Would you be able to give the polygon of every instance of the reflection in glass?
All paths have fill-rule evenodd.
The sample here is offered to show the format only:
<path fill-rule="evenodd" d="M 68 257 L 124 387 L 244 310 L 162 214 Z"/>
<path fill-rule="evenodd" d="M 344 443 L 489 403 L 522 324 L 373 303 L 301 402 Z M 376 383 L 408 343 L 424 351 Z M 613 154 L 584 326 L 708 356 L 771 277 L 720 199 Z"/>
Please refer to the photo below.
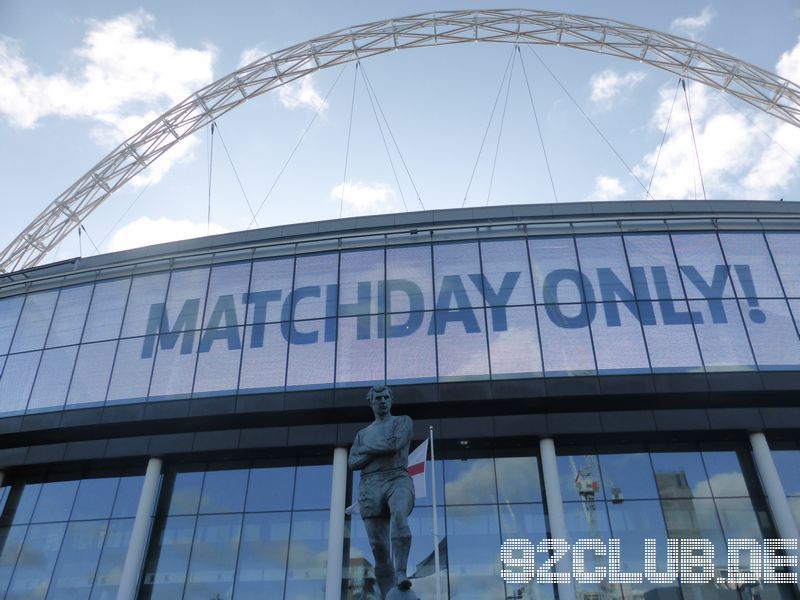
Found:
<path fill-rule="evenodd" d="M 785 492 L 787 496 L 800 496 L 800 450 L 773 450 L 771 453 Z"/>
<path fill-rule="evenodd" d="M 43 483 L 41 489 L 31 521 L 33 523 L 64 521 L 69 519 L 71 511 L 78 487 L 79 480 L 61 481 Z"/>
<path fill-rule="evenodd" d="M 582 538 L 598 538 L 602 540 L 608 540 L 611 535 L 605 504 L 602 500 L 596 500 L 587 495 L 584 502 L 565 502 L 564 507 L 568 538 L 571 544 Z M 585 598 L 587 594 L 599 594 L 600 597 L 617 599 L 622 597 L 620 585 L 605 582 L 598 584 L 574 583 L 577 598 Z M 585 570 L 589 572 L 595 570 L 599 566 L 604 566 L 606 562 L 605 558 L 595 557 L 594 553 L 586 552 L 585 557 Z M 569 565 L 558 566 L 560 571 L 569 570 Z"/>
<path fill-rule="evenodd" d="M 449 506 L 446 512 L 448 570 L 451 600 L 479 598 L 503 598 L 505 590 L 500 574 L 499 548 L 501 544 L 497 505 L 485 506 Z"/>
<path fill-rule="evenodd" d="M 237 469 L 235 470 L 228 470 L 208 471 L 205 475 L 199 508 L 199 513 L 218 513 L 243 512 L 248 475 L 248 469 Z"/>
<path fill-rule="evenodd" d="M 267 513 L 265 514 L 245 514 L 242 527 L 239 557 L 236 573 L 235 600 L 261 600 L 265 598 L 283 598 L 291 514 L 287 513 Z"/>
<path fill-rule="evenodd" d="M 71 520 L 100 519 L 108 519 L 111 514 L 120 478 L 112 477 L 100 478 L 82 479 L 79 483 L 77 494 L 70 518 Z"/>
<path fill-rule="evenodd" d="M 320 598 L 324 597 L 329 519 L 327 511 L 292 512 L 291 534 L 290 538 L 286 579 L 286 600 L 304 600 L 308 598 Z"/>
<path fill-rule="evenodd" d="M 711 452 L 707 451 L 702 453 L 705 466 L 709 476 L 709 482 L 713 496 L 718 498 L 723 497 L 748 496 L 748 489 L 743 470 L 736 452 L 732 451 L 719 451 Z M 758 482 L 752 481 L 755 485 L 754 489 L 758 489 Z"/>
<path fill-rule="evenodd" d="M 167 517 L 162 524 L 158 520 L 154 525 L 154 532 L 157 536 L 151 544 L 150 555 L 144 569 L 144 574 L 140 590 L 141 597 L 150 600 L 178 600 L 182 597 L 191 548 L 196 516 L 181 516 L 179 517 Z"/>
<path fill-rule="evenodd" d="M 292 498 L 294 487 L 294 481 L 295 467 L 274 467 L 270 468 L 254 468 L 250 470 L 246 500 L 245 511 L 250 512 L 273 511 L 282 510 L 286 511 L 292 509 Z"/>
<path fill-rule="evenodd" d="M 47 592 L 51 574 L 56 561 L 67 523 L 56 523 L 36 524 L 29 527 L 19 555 L 14 573 L 5 597 L 6 600 L 43 600 Z"/>
<path fill-rule="evenodd" d="M 657 498 L 656 483 L 651 467 L 648 453 L 628 453 L 626 454 L 601 454 L 599 458 L 603 481 L 608 499 L 615 503 L 619 503 L 625 500 L 640 499 L 652 499 Z"/>
<path fill-rule="evenodd" d="M 510 457 L 498 457 L 494 459 L 499 499 L 500 504 L 517 503 L 542 502 L 542 497 L 539 475 L 538 458 L 534 456 L 512 456 Z"/>
<path fill-rule="evenodd" d="M 115 600 L 125 559 L 130 541 L 130 537 L 133 525 L 133 519 L 110 520 L 104 543 L 102 552 L 94 579 L 94 584 L 90 600 Z"/>
<path fill-rule="evenodd" d="M 592 502 L 595 500 L 604 498 L 603 486 L 597 457 L 591 453 L 585 455 L 563 456 L 557 456 L 557 465 L 562 498 L 563 502 L 578 501 Z"/>
<path fill-rule="evenodd" d="M 660 498 L 678 498 L 711 497 L 711 490 L 700 452 L 653 452 L 651 456 Z"/>
<path fill-rule="evenodd" d="M 499 507 L 501 535 L 503 541 L 510 539 L 528 539 L 536 543 L 540 540 L 550 537 L 546 524 L 545 512 L 542 504 L 510 504 L 502 503 Z M 527 584 L 516 584 L 506 583 L 506 598 L 543 599 L 549 599 L 554 598 L 554 586 L 540 583 L 534 580 Z M 499 481 L 501 471 L 500 462 L 497 466 Z M 501 499 L 503 494 L 501 486 Z"/>
<path fill-rule="evenodd" d="M 232 595 L 237 554 L 239 546 L 242 514 L 232 515 L 207 515 L 198 517 L 192 548 L 184 598 L 230 600 Z"/>
<path fill-rule="evenodd" d="M 332 467 L 329 463 L 324 465 L 298 466 L 296 472 L 296 478 L 294 496 L 294 510 L 323 509 L 328 509 L 330 505 L 330 496 L 332 476 Z"/>
<path fill-rule="evenodd" d="M 67 528 L 46 598 L 61 600 L 70 600 L 74 598 L 88 598 L 91 590 L 108 525 L 108 521 L 80 521 L 70 523 Z"/>
<path fill-rule="evenodd" d="M 197 513 L 198 509 L 202 485 L 204 476 L 204 472 L 182 472 L 165 476 L 165 490 L 164 494 L 168 499 L 167 515 L 184 515 Z"/>
<path fill-rule="evenodd" d="M 27 526 L 21 526 L 18 525 L 9 527 L 0 527 L 0 593 L 5 594 L 7 588 L 13 573 L 24 539 L 27 530 Z"/>
<path fill-rule="evenodd" d="M 465 504 L 478 504 L 497 503 L 497 491 L 495 480 L 494 461 L 490 458 L 477 458 L 465 460 L 444 460 L 445 498 L 447 506 Z"/>

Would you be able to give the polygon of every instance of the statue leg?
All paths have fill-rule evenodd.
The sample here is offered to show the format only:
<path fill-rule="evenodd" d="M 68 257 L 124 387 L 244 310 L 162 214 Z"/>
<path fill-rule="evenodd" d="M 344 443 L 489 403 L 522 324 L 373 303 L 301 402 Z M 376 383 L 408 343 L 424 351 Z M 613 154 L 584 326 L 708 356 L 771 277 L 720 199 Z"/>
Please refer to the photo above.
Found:
<path fill-rule="evenodd" d="M 401 590 L 408 590 L 411 586 L 407 571 L 408 558 L 410 551 L 412 537 L 410 528 L 408 524 L 408 516 L 413 508 L 414 501 L 413 492 L 399 487 L 392 494 L 388 501 L 391 517 L 391 530 L 392 550 L 396 585 Z"/>
<path fill-rule="evenodd" d="M 395 572 L 390 558 L 389 535 L 389 519 L 381 517 L 372 517 L 363 519 L 372 551 L 376 562 L 375 567 L 375 572 L 382 598 L 386 599 L 386 596 L 395 584 Z"/>

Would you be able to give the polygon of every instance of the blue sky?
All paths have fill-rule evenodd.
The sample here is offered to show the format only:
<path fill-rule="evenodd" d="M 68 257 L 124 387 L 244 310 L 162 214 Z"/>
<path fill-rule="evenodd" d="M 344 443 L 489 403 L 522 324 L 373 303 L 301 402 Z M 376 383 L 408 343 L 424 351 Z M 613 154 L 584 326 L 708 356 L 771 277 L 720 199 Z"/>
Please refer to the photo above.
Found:
<path fill-rule="evenodd" d="M 256 221 L 259 226 L 382 212 L 554 200 L 520 61 L 515 60 L 509 88 L 499 88 L 513 48 L 508 45 L 467 44 L 454 47 L 403 51 L 363 61 L 362 65 L 409 169 L 410 180 L 394 151 L 395 179 L 362 78 L 352 66 L 320 72 L 288 88 L 262 96 L 219 119 L 211 170 L 211 221 L 208 225 L 209 131 L 189 139 L 109 199 L 84 222 L 87 233 L 102 252 L 176 238 L 253 227 L 248 201 L 254 210 L 266 199 Z M 0 0 L 0 175 L 3 180 L 0 244 L 7 245 L 48 203 L 125 138 L 195 90 L 259 56 L 355 24 L 436 10 L 468 8 L 530 8 L 606 17 L 695 39 L 800 82 L 800 3 L 776 0 L 767 5 L 737 0 L 710 2 L 573 1 L 525 3 L 403 2 L 161 2 Z M 798 200 L 799 133 L 792 127 L 705 87 L 690 84 L 687 88 L 707 197 Z M 536 52 L 639 177 L 648 184 L 678 79 L 646 65 L 563 48 L 541 47 Z M 532 53 L 521 55 L 532 88 L 558 201 L 643 199 L 645 192 Z M 650 190 L 656 198 L 703 198 L 684 96 L 678 95 Z M 91 241 L 73 233 L 48 260 L 96 253 Z M 309 122 L 319 114 L 281 177 L 277 176 Z M 501 99 L 492 121 L 488 118 L 499 91 Z"/>

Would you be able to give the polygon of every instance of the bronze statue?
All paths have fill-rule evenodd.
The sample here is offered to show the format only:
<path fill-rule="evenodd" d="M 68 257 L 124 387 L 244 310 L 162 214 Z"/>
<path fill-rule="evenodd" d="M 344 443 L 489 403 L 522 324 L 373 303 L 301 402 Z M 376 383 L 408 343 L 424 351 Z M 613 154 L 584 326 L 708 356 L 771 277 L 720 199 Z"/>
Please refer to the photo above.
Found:
<path fill-rule="evenodd" d="M 375 385 L 368 391 L 367 397 L 374 415 L 374 421 L 357 433 L 349 455 L 349 468 L 361 471 L 358 499 L 360 514 L 364 521 L 370 545 L 376 562 L 375 571 L 382 598 L 386 599 L 393 587 L 403 593 L 399 597 L 417 597 L 409 590 L 411 583 L 407 575 L 407 564 L 411 543 L 411 531 L 407 520 L 414 506 L 414 487 L 407 469 L 409 448 L 412 432 L 412 422 L 409 416 L 392 416 L 391 411 L 393 398 L 391 388 L 383 385 Z"/>

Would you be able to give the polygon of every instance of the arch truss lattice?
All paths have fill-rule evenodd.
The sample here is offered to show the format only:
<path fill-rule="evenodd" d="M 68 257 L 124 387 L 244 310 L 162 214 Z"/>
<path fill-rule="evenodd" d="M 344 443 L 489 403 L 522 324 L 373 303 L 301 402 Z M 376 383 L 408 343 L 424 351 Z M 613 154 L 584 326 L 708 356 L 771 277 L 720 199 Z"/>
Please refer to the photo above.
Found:
<path fill-rule="evenodd" d="M 34 266 L 108 197 L 177 143 L 244 102 L 316 71 L 396 50 L 473 42 L 555 45 L 609 55 L 644 63 L 730 94 L 767 113 L 794 125 L 800 125 L 800 87 L 791 81 L 703 44 L 665 33 L 613 20 L 562 13 L 515 9 L 437 12 L 380 21 L 345 29 L 304 42 L 266 56 L 215 81 L 173 107 L 122 143 L 64 191 L 5 248 L 0 256 L 0 272 L 10 272 Z"/>

